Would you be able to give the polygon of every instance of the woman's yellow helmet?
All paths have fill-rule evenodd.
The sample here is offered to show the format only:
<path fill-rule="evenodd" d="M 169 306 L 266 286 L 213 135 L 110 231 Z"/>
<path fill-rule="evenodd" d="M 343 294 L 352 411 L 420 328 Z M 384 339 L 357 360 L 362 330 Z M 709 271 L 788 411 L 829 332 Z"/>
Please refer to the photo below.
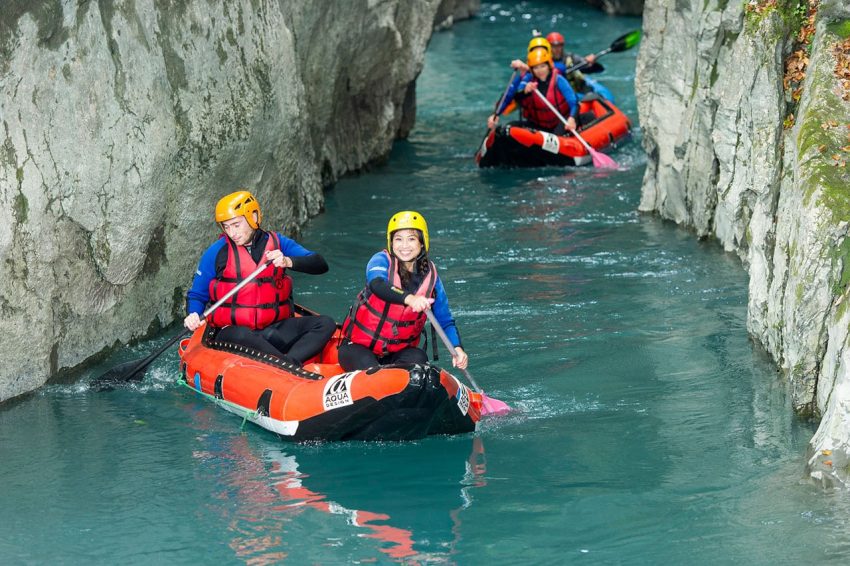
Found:
<path fill-rule="evenodd" d="M 256 199 L 249 191 L 243 189 L 225 196 L 218 201 L 215 211 L 215 219 L 216 223 L 221 223 L 239 216 L 244 216 L 251 228 L 258 229 L 262 218 L 260 207 Z M 256 212 L 256 220 L 254 217 L 254 212 Z"/>
<path fill-rule="evenodd" d="M 424 245 L 426 253 L 429 248 L 429 237 L 427 224 L 424 218 L 420 213 L 413 211 L 402 211 L 393 215 L 389 221 L 387 229 L 387 249 L 392 251 L 392 245 L 391 240 L 393 232 L 404 229 L 413 229 L 421 231 L 423 235 Z"/>
<path fill-rule="evenodd" d="M 551 53 L 547 50 L 542 48 L 538 48 L 529 52 L 527 62 L 528 66 L 532 68 L 536 66 L 544 63 L 548 63 L 551 68 L 552 64 Z"/>

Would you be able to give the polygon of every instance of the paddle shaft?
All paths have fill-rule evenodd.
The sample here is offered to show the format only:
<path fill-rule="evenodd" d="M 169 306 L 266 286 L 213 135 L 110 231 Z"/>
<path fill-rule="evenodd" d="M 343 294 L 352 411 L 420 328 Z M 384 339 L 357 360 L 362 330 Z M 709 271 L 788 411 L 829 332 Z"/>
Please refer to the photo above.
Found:
<path fill-rule="evenodd" d="M 534 89 L 534 92 L 547 106 L 561 121 L 566 128 L 568 126 L 568 122 L 552 103 L 537 89 Z M 575 134 L 578 135 L 575 129 L 570 130 Z"/>
<path fill-rule="evenodd" d="M 517 71 L 515 69 L 512 74 L 504 91 L 498 100 L 494 107 L 493 114 L 495 115 L 498 111 L 499 107 L 502 103 L 506 96 L 516 76 Z"/>
<path fill-rule="evenodd" d="M 595 54 L 595 58 L 598 58 L 612 52 L 621 52 L 627 50 L 636 45 L 639 40 L 641 33 L 639 30 L 635 30 L 619 37 L 607 48 Z M 565 71 L 565 74 L 569 74 L 590 64 L 586 60 L 578 64 L 574 65 Z"/>
<path fill-rule="evenodd" d="M 262 271 L 266 269 L 272 260 L 266 260 L 250 274 L 211 306 L 206 309 L 200 317 L 203 322 L 208 316 L 249 283 L 255 279 Z M 161 349 L 157 351 L 153 357 L 149 356 L 151 360 L 156 357 L 181 338 L 191 332 L 189 329 L 186 329 L 178 335 L 167 342 Z"/>
<path fill-rule="evenodd" d="M 493 113 L 495 115 L 507 94 L 507 93 L 515 78 L 517 70 L 515 70 L 512 74 L 510 79 L 504 91 L 496 103 L 494 107 Z M 479 148 L 483 146 L 492 131 L 489 127 L 482 141 L 479 145 Z"/>
<path fill-rule="evenodd" d="M 586 149 L 592 160 L 594 167 L 605 169 L 614 169 L 618 168 L 617 163 L 610 157 L 596 150 L 579 134 L 577 129 L 575 128 L 570 131 L 581 143 Z M 567 122 L 564 118 L 542 93 L 535 89 L 534 91 L 557 116 L 567 127 Z"/>
<path fill-rule="evenodd" d="M 534 92 L 563 123 L 567 127 L 567 121 L 563 116 L 556 108 L 539 90 L 535 89 Z M 579 140 L 588 151 L 591 156 L 597 151 L 593 149 L 586 140 L 584 140 L 575 128 L 569 131 Z"/>
<path fill-rule="evenodd" d="M 114 381 L 119 377 L 124 381 L 130 380 L 134 376 L 143 370 L 158 357 L 175 343 L 192 332 L 188 328 L 184 330 L 170 339 L 162 346 L 138 362 L 120 364 L 120 365 L 94 380 L 95 382 Z M 205 310 L 201 317 L 202 321 L 206 319 L 209 315 L 256 277 L 272 262 L 267 259 L 253 272 L 215 303 Z M 116 371 L 117 367 L 123 369 L 128 366 L 130 366 L 126 371 L 122 372 Z M 112 373 L 121 374 L 113 377 Z"/>
<path fill-rule="evenodd" d="M 576 64 L 565 70 L 564 75 L 568 75 L 571 73 L 581 69 L 592 64 L 585 60 L 580 63 Z M 595 54 L 595 58 L 597 59 L 613 51 L 611 47 L 609 47 Z"/>
<path fill-rule="evenodd" d="M 266 260 L 254 271 L 250 274 L 242 281 L 215 303 L 206 309 L 201 316 L 201 319 L 204 320 L 214 311 L 260 274 L 265 269 L 266 269 L 271 262 L 271 260 Z"/>
<path fill-rule="evenodd" d="M 448 350 L 451 354 L 453 358 L 457 358 L 457 354 L 454 347 L 442 327 L 436 319 L 430 309 L 425 309 L 425 313 L 428 320 L 432 325 Z M 464 374 L 477 393 L 482 393 L 481 389 L 470 374 L 466 369 L 460 369 Z"/>

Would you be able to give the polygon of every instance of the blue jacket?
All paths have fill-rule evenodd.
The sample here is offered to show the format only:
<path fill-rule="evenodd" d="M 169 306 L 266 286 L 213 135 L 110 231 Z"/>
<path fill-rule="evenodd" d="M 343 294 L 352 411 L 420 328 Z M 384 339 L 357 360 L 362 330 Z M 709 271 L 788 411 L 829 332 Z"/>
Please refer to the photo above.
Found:
<path fill-rule="evenodd" d="M 451 343 L 457 347 L 462 347 L 456 324 L 449 307 L 447 296 L 438 273 L 437 281 L 434 288 L 435 300 L 431 309 L 436 319 L 443 328 Z M 386 254 L 382 251 L 377 253 L 371 258 L 366 267 L 366 286 L 368 287 L 372 280 L 378 278 L 382 278 L 390 282 L 391 280 L 388 274 L 389 264 L 389 260 Z"/>

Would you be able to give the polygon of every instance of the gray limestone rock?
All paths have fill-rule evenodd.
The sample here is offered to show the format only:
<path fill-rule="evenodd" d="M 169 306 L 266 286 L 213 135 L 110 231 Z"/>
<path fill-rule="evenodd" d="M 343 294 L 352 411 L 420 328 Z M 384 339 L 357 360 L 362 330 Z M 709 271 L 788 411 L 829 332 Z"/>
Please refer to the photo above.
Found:
<path fill-rule="evenodd" d="M 839 97 L 832 46 L 850 36 L 849 9 L 837 0 L 822 1 L 801 99 L 796 107 L 783 89 L 784 62 L 801 23 L 800 14 L 777 9 L 746 13 L 744 5 L 720 0 L 667 2 L 647 0 L 644 22 L 645 32 L 638 63 L 636 86 L 645 147 L 649 157 L 640 207 L 690 227 L 701 237 L 713 237 L 741 258 L 749 273 L 748 329 L 775 359 L 787 380 L 793 406 L 800 415 L 821 417 L 821 425 L 811 444 L 811 477 L 826 483 L 847 481 L 847 470 L 840 455 L 850 453 L 850 354 L 847 349 L 849 320 L 845 300 L 850 288 L 850 242 L 847 238 L 850 200 L 846 193 L 850 170 L 830 157 L 847 143 L 850 104 Z M 826 461 L 822 454 L 835 450 L 836 457 Z"/>
<path fill-rule="evenodd" d="M 112 346 L 127 343 L 173 321 L 183 310 L 183 296 L 200 253 L 217 234 L 211 218 L 216 199 L 240 187 L 249 187 L 264 205 L 265 224 L 291 233 L 323 207 L 323 187 L 389 152 L 393 138 L 410 130 L 415 109 L 414 82 L 423 65 L 425 47 L 440 13 L 456 17 L 475 9 L 479 0 L 367 1 L 334 2 L 331 10 L 317 2 L 183 1 L 88 2 L 39 0 L 13 3 L 0 11 L 0 308 L 4 331 L 0 340 L 0 401 L 34 389 L 64 368 L 72 368 Z"/>

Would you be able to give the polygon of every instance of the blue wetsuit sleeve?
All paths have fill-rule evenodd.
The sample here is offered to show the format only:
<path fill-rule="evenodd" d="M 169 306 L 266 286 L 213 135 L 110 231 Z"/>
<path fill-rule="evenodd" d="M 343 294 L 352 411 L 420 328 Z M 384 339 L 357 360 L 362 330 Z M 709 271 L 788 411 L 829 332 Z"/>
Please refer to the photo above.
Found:
<path fill-rule="evenodd" d="M 502 101 L 497 110 L 496 115 L 501 115 L 504 111 L 516 97 L 518 93 L 521 93 L 528 81 L 530 76 L 527 72 L 526 74 L 517 74 L 510 84 Z"/>
<path fill-rule="evenodd" d="M 286 237 L 279 233 L 277 233 L 281 244 L 281 250 L 284 255 L 290 257 L 301 257 L 313 254 L 315 253 L 305 248 L 298 243 L 296 241 Z"/>
<path fill-rule="evenodd" d="M 435 287 L 435 301 L 432 306 L 432 311 L 435 317 L 446 333 L 451 343 L 457 347 L 463 347 L 460 338 L 455 322 L 450 309 L 446 293 L 440 278 L 438 277 Z"/>
<path fill-rule="evenodd" d="M 566 64 L 562 61 L 558 61 L 554 63 L 555 68 L 563 75 L 566 75 L 566 71 L 567 69 Z"/>
<path fill-rule="evenodd" d="M 219 239 L 208 248 L 202 255 L 194 276 L 192 285 L 187 293 L 187 314 L 197 313 L 201 315 L 210 299 L 209 290 L 210 282 L 216 277 L 216 257 L 225 244 L 225 239 Z"/>
<path fill-rule="evenodd" d="M 295 241 L 277 233 L 281 246 L 281 250 L 283 254 L 291 259 L 292 263 L 291 270 L 314 275 L 325 274 L 328 270 L 327 263 L 322 256 L 303 247 Z"/>
<path fill-rule="evenodd" d="M 382 252 L 378 252 L 371 258 L 366 267 L 366 280 L 367 286 L 374 278 L 382 278 L 388 281 L 389 258 Z"/>
<path fill-rule="evenodd" d="M 570 116 L 576 118 L 578 114 L 578 99 L 568 80 L 560 74 L 557 78 L 557 86 L 567 102 L 570 109 Z"/>

